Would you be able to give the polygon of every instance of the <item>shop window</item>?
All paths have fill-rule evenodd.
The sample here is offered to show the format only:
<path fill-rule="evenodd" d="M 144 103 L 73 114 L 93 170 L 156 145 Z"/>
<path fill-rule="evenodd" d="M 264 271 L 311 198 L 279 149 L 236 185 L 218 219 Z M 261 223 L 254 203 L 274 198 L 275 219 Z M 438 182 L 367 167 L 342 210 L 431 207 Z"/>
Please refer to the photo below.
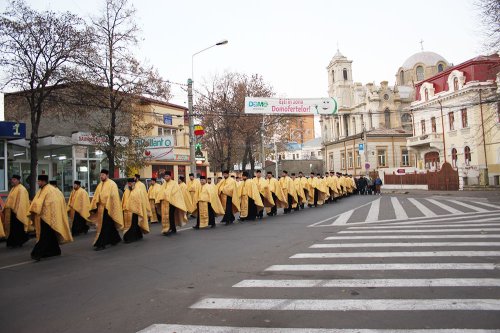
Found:
<path fill-rule="evenodd" d="M 436 124 L 436 119 L 437 118 L 433 117 L 431 119 L 431 127 L 432 133 L 436 133 L 437 129 Z"/>
<path fill-rule="evenodd" d="M 455 130 L 454 121 L 454 114 L 453 112 L 449 112 L 448 114 L 449 122 L 449 130 L 451 131 Z"/>
<path fill-rule="evenodd" d="M 471 161 L 471 151 L 469 147 L 467 146 L 465 146 L 464 149 L 464 153 L 465 163 L 466 165 L 470 165 Z"/>
<path fill-rule="evenodd" d="M 462 109 L 461 111 L 462 127 L 463 128 L 467 128 L 469 127 L 467 113 L 467 109 Z"/>

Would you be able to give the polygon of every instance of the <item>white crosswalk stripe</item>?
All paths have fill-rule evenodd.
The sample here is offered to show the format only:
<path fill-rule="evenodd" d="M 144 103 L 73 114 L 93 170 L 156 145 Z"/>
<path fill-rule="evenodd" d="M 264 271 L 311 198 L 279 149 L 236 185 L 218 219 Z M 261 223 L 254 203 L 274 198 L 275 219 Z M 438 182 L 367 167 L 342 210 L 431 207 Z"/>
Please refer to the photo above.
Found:
<path fill-rule="evenodd" d="M 359 219 L 361 214 L 351 210 L 315 224 L 322 227 L 340 226 L 335 235 L 324 237 L 324 242 L 309 245 L 309 250 L 289 256 L 286 263 L 277 263 L 266 268 L 261 276 L 241 280 L 232 286 L 230 296 L 206 295 L 190 306 L 191 311 L 201 312 L 204 318 L 210 318 L 214 314 L 225 313 L 223 322 L 234 313 L 241 315 L 249 314 L 250 322 L 245 322 L 244 327 L 231 325 L 225 326 L 156 324 L 145 329 L 140 333 L 186 332 L 190 333 L 213 332 L 260 333 L 276 332 L 293 333 L 500 333 L 499 326 L 481 319 L 474 322 L 458 321 L 456 325 L 439 318 L 445 313 L 460 313 L 460 317 L 476 316 L 496 321 L 500 310 L 500 261 L 500 206 L 473 201 L 451 200 L 447 198 L 408 199 L 414 212 L 409 211 L 403 199 L 381 197 L 362 207 L 366 215 L 357 221 L 353 221 L 354 216 Z M 300 313 L 301 327 L 271 327 L 274 321 L 254 322 L 254 318 L 269 318 L 282 312 L 290 317 Z M 397 328 L 379 329 L 380 314 L 387 312 L 397 313 L 403 311 L 407 319 L 416 319 L 407 327 L 400 320 Z M 357 322 L 355 318 L 346 326 L 333 318 L 350 314 L 357 319 L 361 312 L 364 318 L 374 318 L 374 322 L 365 320 L 362 328 L 352 328 Z M 378 220 L 387 205 L 393 208 L 396 219 Z M 330 328 L 312 318 L 325 314 Z M 439 310 L 440 315 L 428 323 L 427 317 Z"/>

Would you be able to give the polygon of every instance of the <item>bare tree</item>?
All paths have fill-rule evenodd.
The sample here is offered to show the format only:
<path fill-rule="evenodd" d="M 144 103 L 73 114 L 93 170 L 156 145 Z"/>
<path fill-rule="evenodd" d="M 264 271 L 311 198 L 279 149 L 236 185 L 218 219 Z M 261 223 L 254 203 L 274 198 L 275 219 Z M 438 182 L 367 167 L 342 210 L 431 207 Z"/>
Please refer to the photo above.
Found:
<path fill-rule="evenodd" d="M 46 103 L 56 89 L 74 78 L 75 66 L 82 52 L 82 47 L 88 44 L 90 39 L 82 19 L 68 12 L 59 14 L 51 11 L 38 12 L 28 7 L 24 1 L 20 0 L 11 1 L 9 6 L 0 18 L 0 64 L 6 73 L 3 79 L 4 88 L 10 88 L 22 91 L 19 95 L 23 97 L 29 107 L 31 132 L 29 140 L 31 157 L 30 164 L 31 177 L 29 182 L 31 198 L 35 195 L 38 151 L 38 134 L 39 126 L 45 110 Z"/>
<path fill-rule="evenodd" d="M 106 112 L 90 118 L 92 134 L 97 138 L 106 138 L 99 141 L 99 148 L 106 154 L 111 172 L 118 166 L 124 169 L 132 166 L 136 168 L 141 167 L 146 161 L 144 154 L 144 147 L 139 139 L 151 129 L 151 123 L 145 123 L 144 114 L 149 111 L 140 106 L 140 96 L 149 96 L 166 101 L 170 98 L 170 88 L 153 67 L 144 65 L 134 57 L 133 50 L 137 48 L 139 30 L 135 21 L 135 9 L 130 5 L 128 0 L 105 0 L 105 6 L 100 17 L 92 19 L 93 33 L 92 51 L 87 58 L 84 64 L 86 71 L 86 80 L 90 83 L 80 95 L 91 105 Z M 121 137 L 125 136 L 129 139 L 125 140 Z"/>
<path fill-rule="evenodd" d="M 500 0 L 476 0 L 475 5 L 480 14 L 481 23 L 483 27 L 485 37 L 484 46 L 487 51 L 492 52 L 498 52 L 500 49 Z"/>
<path fill-rule="evenodd" d="M 237 73 L 227 73 L 221 76 L 216 76 L 210 86 L 206 85 L 204 93 L 195 106 L 196 117 L 200 119 L 206 130 L 203 141 L 208 150 L 210 159 L 215 165 L 216 170 L 232 169 L 234 162 L 242 163 L 243 168 L 250 162 L 252 172 L 254 169 L 256 157 L 262 153 L 260 147 L 263 139 L 265 143 L 271 142 L 273 137 L 279 132 L 281 125 L 286 123 L 286 117 L 278 116 L 248 115 L 244 113 L 244 98 L 250 96 L 269 97 L 273 95 L 272 87 L 263 80 L 262 76 L 256 75 L 249 76 Z M 261 126 L 264 121 L 264 132 L 261 136 Z"/>

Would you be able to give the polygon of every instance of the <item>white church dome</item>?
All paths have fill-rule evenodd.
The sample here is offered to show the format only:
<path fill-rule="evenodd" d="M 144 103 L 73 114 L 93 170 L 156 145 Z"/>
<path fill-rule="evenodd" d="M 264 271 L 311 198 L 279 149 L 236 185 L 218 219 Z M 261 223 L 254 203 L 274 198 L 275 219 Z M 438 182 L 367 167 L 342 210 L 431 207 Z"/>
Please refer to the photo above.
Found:
<path fill-rule="evenodd" d="M 402 68 L 405 69 L 411 69 L 418 63 L 422 63 L 428 66 L 436 66 L 439 62 L 443 62 L 447 65 L 449 65 L 445 58 L 438 54 L 433 52 L 426 51 L 424 52 L 419 52 L 411 56 L 403 63 Z"/>

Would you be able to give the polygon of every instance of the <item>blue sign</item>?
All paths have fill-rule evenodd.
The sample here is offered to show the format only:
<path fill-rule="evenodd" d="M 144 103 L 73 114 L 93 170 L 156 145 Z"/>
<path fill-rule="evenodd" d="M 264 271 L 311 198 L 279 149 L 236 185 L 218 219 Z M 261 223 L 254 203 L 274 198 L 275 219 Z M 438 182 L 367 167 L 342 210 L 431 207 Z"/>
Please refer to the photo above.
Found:
<path fill-rule="evenodd" d="M 172 115 L 163 115 L 163 123 L 167 125 L 172 125 Z"/>
<path fill-rule="evenodd" d="M 17 139 L 26 138 L 26 124 L 24 123 L 10 122 L 0 122 L 0 138 L 9 139 Z"/>
<path fill-rule="evenodd" d="M 359 145 L 359 151 L 363 151 L 364 149 L 364 145 L 365 144 L 361 143 Z"/>

